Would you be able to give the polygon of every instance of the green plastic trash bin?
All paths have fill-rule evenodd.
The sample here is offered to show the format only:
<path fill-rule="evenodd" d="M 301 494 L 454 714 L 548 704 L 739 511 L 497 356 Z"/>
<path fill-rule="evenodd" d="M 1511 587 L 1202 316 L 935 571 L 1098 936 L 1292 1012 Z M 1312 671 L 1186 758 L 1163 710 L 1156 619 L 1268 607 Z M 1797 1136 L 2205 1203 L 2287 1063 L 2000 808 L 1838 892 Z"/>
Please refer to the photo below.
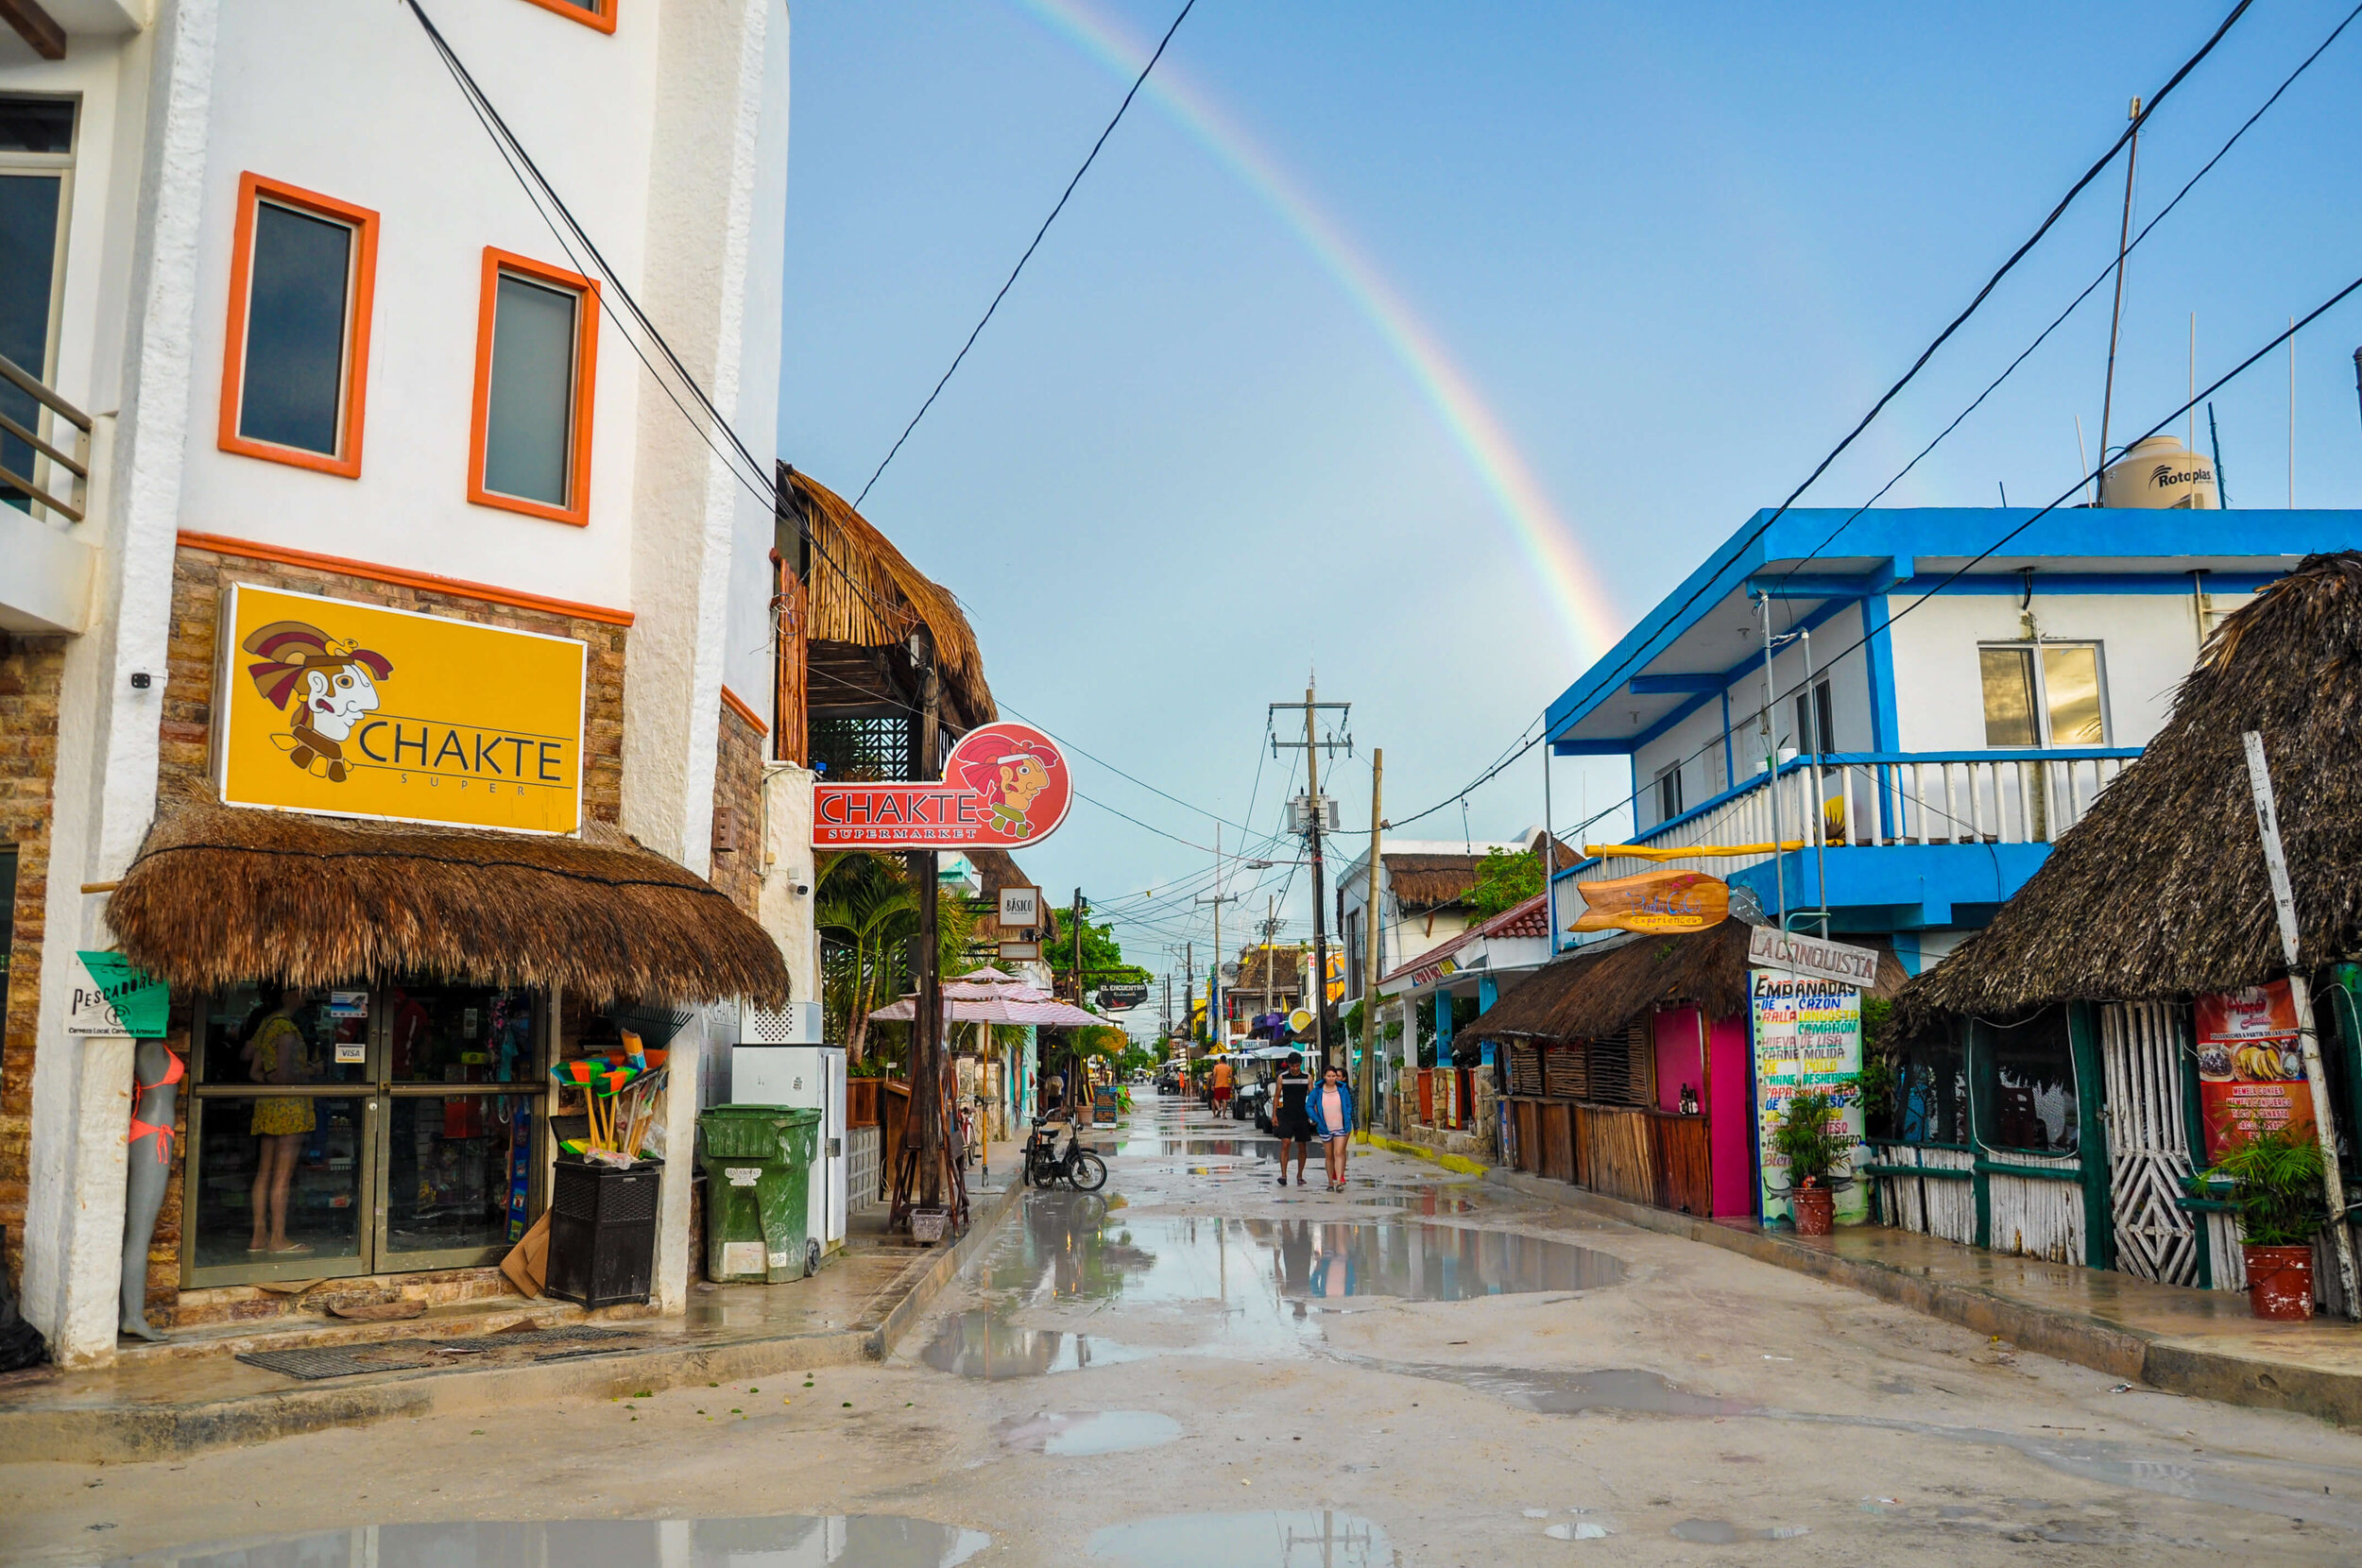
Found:
<path fill-rule="evenodd" d="M 707 1179 L 707 1277 L 712 1281 L 781 1283 L 800 1279 L 808 1272 L 808 1210 L 810 1171 L 823 1113 L 815 1109 L 735 1104 L 710 1108 L 699 1116 L 700 1164 Z"/>

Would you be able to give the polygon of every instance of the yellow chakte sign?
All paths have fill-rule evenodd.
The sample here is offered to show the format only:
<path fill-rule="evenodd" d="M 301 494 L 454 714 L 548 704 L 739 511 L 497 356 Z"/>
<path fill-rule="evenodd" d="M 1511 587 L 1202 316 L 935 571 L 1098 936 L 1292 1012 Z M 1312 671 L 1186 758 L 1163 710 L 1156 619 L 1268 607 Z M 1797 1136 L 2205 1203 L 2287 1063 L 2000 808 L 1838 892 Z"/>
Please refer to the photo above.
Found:
<path fill-rule="evenodd" d="M 333 814 L 564 834 L 579 828 L 586 646 L 574 640 L 240 584 L 224 605 L 215 706 L 220 789 L 228 804 Z"/>

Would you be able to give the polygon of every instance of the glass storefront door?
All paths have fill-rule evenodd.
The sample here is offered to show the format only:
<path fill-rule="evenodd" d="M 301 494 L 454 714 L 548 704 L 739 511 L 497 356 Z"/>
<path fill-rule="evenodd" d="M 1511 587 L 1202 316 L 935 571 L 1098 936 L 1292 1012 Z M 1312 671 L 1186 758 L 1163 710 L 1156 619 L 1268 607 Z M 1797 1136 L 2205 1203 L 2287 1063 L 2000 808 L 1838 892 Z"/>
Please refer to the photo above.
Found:
<path fill-rule="evenodd" d="M 242 987 L 213 997 L 197 1026 L 184 1203 L 182 1284 L 187 1287 L 471 1266 L 496 1261 L 523 1231 L 537 1203 L 549 1009 L 540 994 L 420 982 L 319 990 Z"/>

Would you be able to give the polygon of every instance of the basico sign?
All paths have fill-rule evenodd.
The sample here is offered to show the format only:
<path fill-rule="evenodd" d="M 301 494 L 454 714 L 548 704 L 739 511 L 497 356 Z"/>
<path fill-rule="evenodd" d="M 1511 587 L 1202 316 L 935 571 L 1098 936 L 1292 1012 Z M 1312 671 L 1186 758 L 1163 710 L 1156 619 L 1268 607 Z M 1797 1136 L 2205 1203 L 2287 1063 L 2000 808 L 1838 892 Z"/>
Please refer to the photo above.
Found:
<path fill-rule="evenodd" d="M 579 829 L 587 647 L 582 641 L 239 583 L 222 610 L 223 667 L 216 673 L 217 761 L 222 800 L 237 806 L 556 834 Z"/>
<path fill-rule="evenodd" d="M 1074 798 L 1070 773 L 1054 742 L 1041 731 L 1017 722 L 999 722 L 967 733 L 950 752 L 939 782 L 818 782 L 814 789 L 813 842 L 815 847 L 895 850 L 1019 846 L 1043 840 L 1061 824 Z"/>

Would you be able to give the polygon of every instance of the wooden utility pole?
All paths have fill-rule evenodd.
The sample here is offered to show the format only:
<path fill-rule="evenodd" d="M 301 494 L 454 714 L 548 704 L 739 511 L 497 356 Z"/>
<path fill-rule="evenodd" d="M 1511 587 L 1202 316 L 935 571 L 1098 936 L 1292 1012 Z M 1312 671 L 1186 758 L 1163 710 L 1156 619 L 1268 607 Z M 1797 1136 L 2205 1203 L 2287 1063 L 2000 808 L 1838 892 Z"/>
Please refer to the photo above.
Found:
<path fill-rule="evenodd" d="M 1313 973 L 1307 982 L 1306 993 L 1313 1004 L 1315 1055 L 1324 1073 L 1329 1064 L 1326 1004 L 1326 900 L 1325 863 L 1322 834 L 1322 807 L 1317 770 L 1318 748 L 1315 738 L 1315 687 L 1308 685 L 1305 700 L 1307 775 L 1310 829 L 1309 847 L 1313 910 Z"/>
<path fill-rule="evenodd" d="M 1364 974 L 1361 998 L 1363 1011 L 1362 1055 L 1358 1082 L 1359 1121 L 1365 1136 L 1374 1124 L 1378 1000 L 1378 986 L 1381 969 L 1379 941 L 1382 927 L 1379 919 L 1382 784 L 1383 752 L 1374 748 L 1370 837 L 1366 870 L 1364 925 L 1365 935 Z"/>
<path fill-rule="evenodd" d="M 2299 936 L 2293 895 L 2277 818 L 2275 800 L 2260 732 L 2249 731 L 2242 734 L 2251 790 L 2300 1036 L 2300 1043 L 2323 1163 L 2323 1183 L 2345 1316 L 2362 1321 L 2362 1290 L 2357 1289 L 2357 1268 L 2346 1210 L 2345 1186 L 2336 1139 L 2334 1116 L 2307 978 L 2299 965 Z"/>
<path fill-rule="evenodd" d="M 1324 707 L 1349 712 L 1349 703 L 1321 703 L 1316 698 L 1315 683 L 1309 683 L 1302 703 L 1275 703 L 1269 705 L 1271 712 L 1301 707 L 1304 717 L 1304 739 L 1300 741 L 1282 741 L 1273 733 L 1274 753 L 1301 746 L 1307 755 L 1306 830 L 1311 869 L 1313 913 L 1312 972 L 1304 978 L 1304 995 L 1310 1004 L 1314 1024 L 1315 1055 L 1324 1071 L 1329 1064 L 1326 988 L 1326 889 L 1323 838 L 1323 803 L 1319 789 L 1318 757 L 1322 749 L 1352 751 L 1350 734 L 1321 739 L 1316 730 L 1316 712 Z"/>
<path fill-rule="evenodd" d="M 1079 886 L 1074 889 L 1071 920 L 1071 946 L 1073 979 L 1073 1004 L 1080 1009 L 1084 1002 L 1083 926 L 1084 898 Z M 1088 1117 L 1091 1100 L 1084 1093 L 1083 1073 L 1084 1052 L 1078 1036 L 1070 1048 L 1068 1077 L 1069 1107 L 1078 1122 Z"/>

